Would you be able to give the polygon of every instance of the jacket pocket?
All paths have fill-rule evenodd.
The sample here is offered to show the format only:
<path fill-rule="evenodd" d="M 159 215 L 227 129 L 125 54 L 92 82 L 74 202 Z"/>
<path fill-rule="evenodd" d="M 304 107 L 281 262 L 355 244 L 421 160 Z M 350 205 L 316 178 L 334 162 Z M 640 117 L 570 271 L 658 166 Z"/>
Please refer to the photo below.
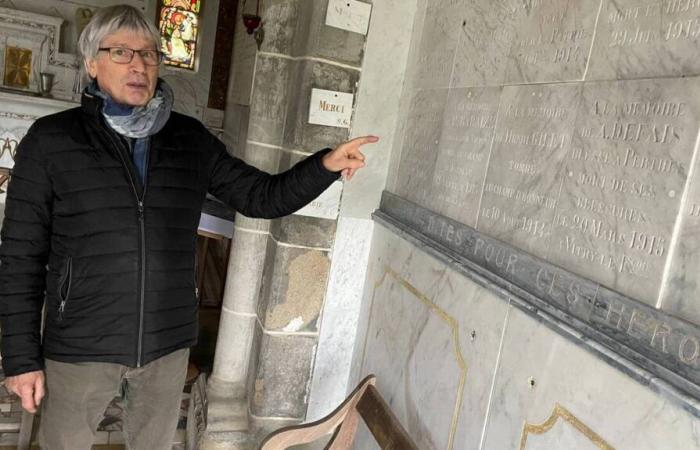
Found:
<path fill-rule="evenodd" d="M 65 268 L 63 276 L 60 279 L 58 285 L 58 296 L 60 301 L 58 309 L 58 320 L 61 321 L 63 320 L 65 309 L 70 296 L 72 280 L 72 257 L 69 256 L 67 259 Z"/>

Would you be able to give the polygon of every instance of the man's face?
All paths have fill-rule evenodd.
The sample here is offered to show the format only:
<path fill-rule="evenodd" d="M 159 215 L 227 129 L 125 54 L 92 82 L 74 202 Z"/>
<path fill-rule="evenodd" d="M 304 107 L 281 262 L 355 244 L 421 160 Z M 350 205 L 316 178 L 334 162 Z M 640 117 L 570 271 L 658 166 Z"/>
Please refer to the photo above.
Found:
<path fill-rule="evenodd" d="M 144 106 L 154 95 L 158 75 L 159 66 L 146 66 L 139 53 L 135 53 L 131 62 L 126 64 L 119 64 L 112 61 L 107 51 L 100 51 L 94 59 L 87 59 L 87 69 L 90 76 L 97 79 L 98 85 L 102 91 L 110 95 L 113 100 L 122 104 L 134 106 Z M 137 34 L 130 30 L 120 30 L 105 37 L 100 44 L 100 48 L 111 47 L 122 47 L 137 50 L 157 50 L 152 40 L 141 34 Z"/>

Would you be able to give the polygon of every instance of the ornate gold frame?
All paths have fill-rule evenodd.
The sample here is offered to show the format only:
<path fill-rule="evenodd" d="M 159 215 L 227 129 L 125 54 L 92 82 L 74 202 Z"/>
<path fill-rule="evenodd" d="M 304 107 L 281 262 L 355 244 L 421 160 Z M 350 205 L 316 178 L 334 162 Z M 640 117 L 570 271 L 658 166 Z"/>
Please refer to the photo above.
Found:
<path fill-rule="evenodd" d="M 3 83 L 7 86 L 26 89 L 29 88 L 32 70 L 32 50 L 9 46 L 6 47 L 4 76 Z"/>

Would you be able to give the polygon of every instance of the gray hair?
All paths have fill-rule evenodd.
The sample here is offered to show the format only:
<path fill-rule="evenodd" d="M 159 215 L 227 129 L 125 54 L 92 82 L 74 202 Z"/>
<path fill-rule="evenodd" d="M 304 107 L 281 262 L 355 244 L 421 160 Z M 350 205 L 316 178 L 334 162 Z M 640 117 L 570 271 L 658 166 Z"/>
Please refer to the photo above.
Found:
<path fill-rule="evenodd" d="M 88 59 L 92 59 L 96 57 L 102 40 L 107 36 L 120 30 L 125 29 L 152 39 L 156 50 L 160 48 L 160 36 L 156 27 L 144 17 L 143 13 L 135 7 L 127 5 L 118 5 L 100 9 L 95 14 L 80 35 L 78 42 L 78 50 L 84 62 Z"/>

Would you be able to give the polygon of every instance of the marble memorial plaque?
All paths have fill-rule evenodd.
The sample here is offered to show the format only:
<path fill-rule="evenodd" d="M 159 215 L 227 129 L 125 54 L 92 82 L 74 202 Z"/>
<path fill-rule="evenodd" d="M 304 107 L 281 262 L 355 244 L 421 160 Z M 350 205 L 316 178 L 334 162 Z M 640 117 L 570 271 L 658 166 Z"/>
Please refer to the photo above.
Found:
<path fill-rule="evenodd" d="M 520 14 L 524 16 L 518 22 L 515 38 L 512 44 L 506 70 L 506 83 L 539 82 L 574 81 L 583 79 L 593 39 L 596 20 L 600 5 L 599 0 L 519 1 Z"/>
<path fill-rule="evenodd" d="M 341 92 L 312 88 L 309 112 L 309 123 L 313 124 L 336 127 L 349 128 L 353 110 L 353 103 L 354 95 L 350 93 Z"/>
<path fill-rule="evenodd" d="M 417 91 L 412 97 L 408 113 L 405 118 L 406 124 L 396 184 L 396 193 L 419 204 L 430 207 L 432 201 L 430 194 L 434 170 L 438 153 L 442 119 L 448 93 L 448 89 L 430 89 Z"/>
<path fill-rule="evenodd" d="M 497 85 L 503 84 L 505 77 L 507 59 L 509 55 L 511 46 L 514 41 L 517 25 L 523 16 L 522 9 L 514 0 L 475 0 L 469 4 L 469 13 L 462 22 L 462 32 L 456 52 L 451 87 Z"/>
<path fill-rule="evenodd" d="M 552 222 L 561 185 L 561 171 L 563 160 L 570 143 L 581 87 L 577 84 L 559 84 L 561 85 L 509 86 L 504 88 L 499 109 L 499 116 L 478 218 L 478 230 L 542 257 L 546 257 Z"/>
<path fill-rule="evenodd" d="M 415 88 L 435 88 L 448 87 L 453 68 L 454 57 L 461 28 L 463 7 L 460 7 L 458 0 L 430 0 L 426 6 L 425 17 L 422 27 L 421 38 L 417 49 L 411 50 L 418 52 L 415 62 Z"/>
<path fill-rule="evenodd" d="M 646 78 L 665 76 L 694 75 L 700 74 L 700 2 L 693 0 L 671 0 L 651 2 L 642 0 L 603 0 L 589 68 L 586 79 L 599 80 Z"/>
<path fill-rule="evenodd" d="M 483 187 L 489 155 L 495 129 L 501 88 L 496 86 L 485 88 L 469 88 L 451 89 L 448 94 L 447 103 L 444 114 L 439 147 L 432 183 L 431 202 L 435 211 L 471 226 L 476 226 L 477 213 Z"/>
<path fill-rule="evenodd" d="M 591 83 L 584 86 L 581 104 L 571 145 L 566 155 L 566 173 L 554 222 L 549 260 L 568 269 L 651 305 L 657 303 L 673 233 L 698 132 L 697 124 L 700 119 L 700 79 L 637 80 Z"/>

